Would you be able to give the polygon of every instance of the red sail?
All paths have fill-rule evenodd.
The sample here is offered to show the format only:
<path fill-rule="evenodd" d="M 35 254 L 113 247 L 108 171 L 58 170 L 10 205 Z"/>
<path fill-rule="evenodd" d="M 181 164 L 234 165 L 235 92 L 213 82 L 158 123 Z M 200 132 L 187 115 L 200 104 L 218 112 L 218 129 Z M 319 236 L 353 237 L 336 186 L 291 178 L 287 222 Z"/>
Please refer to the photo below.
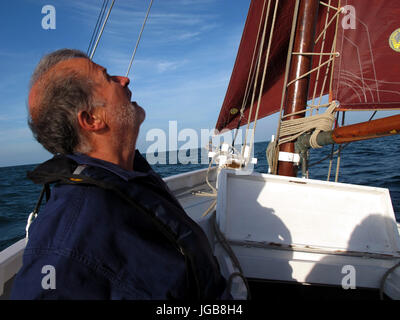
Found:
<path fill-rule="evenodd" d="M 367 6 L 365 1 L 355 0 L 342 0 L 341 4 L 347 9 L 339 15 L 337 30 L 336 51 L 341 54 L 334 62 L 334 74 L 332 86 L 333 98 L 339 101 L 341 109 L 379 109 L 400 108 L 400 93 L 397 87 L 400 83 L 397 67 L 400 56 L 400 22 L 396 21 L 400 13 L 400 0 L 369 0 Z M 216 126 L 218 130 L 236 128 L 240 118 L 240 111 L 243 101 L 254 49 L 258 52 L 257 46 L 261 41 L 261 31 L 257 40 L 260 23 L 264 23 L 267 4 L 262 11 L 264 0 L 252 0 L 231 78 Z M 275 31 L 273 36 L 268 68 L 260 104 L 259 118 L 265 117 L 279 111 L 281 102 L 283 84 L 295 1 L 279 1 Z M 336 28 L 335 8 L 338 4 L 338 0 L 330 0 L 331 8 L 320 4 L 318 22 L 315 39 L 317 39 L 325 27 L 326 23 L 333 19 L 333 23 L 327 28 L 325 36 L 320 38 L 314 48 L 315 53 L 330 53 L 333 45 Z M 321 93 L 328 94 L 331 76 L 326 73 L 327 63 L 318 72 L 313 72 L 310 77 L 309 99 L 318 99 Z M 329 55 L 313 56 L 313 68 L 329 60 Z M 240 125 L 247 123 L 250 106 L 252 90 L 251 90 Z M 263 70 L 269 34 L 267 33 L 262 54 L 260 70 Z M 267 29 L 271 28 L 272 13 L 276 0 L 271 0 L 271 6 Z M 260 88 L 256 87 L 256 99 Z M 258 105 L 255 100 L 254 108 Z M 255 120 L 253 114 L 251 121 Z"/>
<path fill-rule="evenodd" d="M 377 0 L 361 1 L 354 0 L 350 1 L 342 1 L 344 5 L 349 5 L 354 7 L 347 11 L 347 19 L 354 18 L 350 11 L 353 10 L 355 14 L 355 29 L 349 28 L 348 19 L 339 24 L 337 51 L 342 54 L 335 63 L 335 74 L 333 88 L 334 98 L 340 102 L 340 109 L 381 109 L 400 108 L 400 71 L 398 67 L 400 60 L 400 2 L 396 0 Z"/>

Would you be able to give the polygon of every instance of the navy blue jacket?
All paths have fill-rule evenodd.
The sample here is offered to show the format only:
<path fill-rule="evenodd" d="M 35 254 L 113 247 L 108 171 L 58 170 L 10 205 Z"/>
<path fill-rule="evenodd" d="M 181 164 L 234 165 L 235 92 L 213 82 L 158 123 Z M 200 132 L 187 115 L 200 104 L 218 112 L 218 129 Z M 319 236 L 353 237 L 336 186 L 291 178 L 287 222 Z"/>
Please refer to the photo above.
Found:
<path fill-rule="evenodd" d="M 72 185 L 61 183 L 55 185 L 52 189 L 50 199 L 30 226 L 28 243 L 24 253 L 23 264 L 14 281 L 11 298 L 18 299 L 225 299 L 230 297 L 226 289 L 225 279 L 221 276 L 218 264 L 211 251 L 207 238 L 199 226 L 189 218 L 163 181 L 151 168 L 145 159 L 136 151 L 133 171 L 127 171 L 114 164 L 80 154 L 69 155 L 68 160 L 80 165 L 87 165 L 81 174 L 116 186 L 130 197 L 152 212 L 162 224 L 174 233 L 180 244 L 178 247 L 166 238 L 149 217 L 135 209 L 114 192 L 92 185 Z"/>

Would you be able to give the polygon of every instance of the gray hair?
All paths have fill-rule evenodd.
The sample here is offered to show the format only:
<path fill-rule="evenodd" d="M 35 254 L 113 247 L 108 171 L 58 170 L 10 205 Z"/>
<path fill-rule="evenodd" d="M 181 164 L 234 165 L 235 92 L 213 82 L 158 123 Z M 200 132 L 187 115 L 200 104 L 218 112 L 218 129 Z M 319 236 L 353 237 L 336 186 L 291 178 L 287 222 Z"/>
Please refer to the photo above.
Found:
<path fill-rule="evenodd" d="M 46 80 L 41 79 L 43 75 L 59 62 L 73 58 L 83 58 L 90 59 L 83 51 L 68 49 L 60 49 L 43 57 L 35 69 L 30 81 L 30 90 L 38 81 L 41 88 L 37 104 L 35 107 L 35 115 L 30 115 L 28 119 L 28 123 L 37 141 L 43 145 L 43 147 L 53 154 L 69 154 L 78 151 L 86 154 L 90 149 L 85 138 L 80 131 L 77 116 L 78 112 L 83 111 L 91 111 L 93 104 L 93 89 L 91 81 L 77 72 L 72 70 L 58 76 L 53 76 Z"/>

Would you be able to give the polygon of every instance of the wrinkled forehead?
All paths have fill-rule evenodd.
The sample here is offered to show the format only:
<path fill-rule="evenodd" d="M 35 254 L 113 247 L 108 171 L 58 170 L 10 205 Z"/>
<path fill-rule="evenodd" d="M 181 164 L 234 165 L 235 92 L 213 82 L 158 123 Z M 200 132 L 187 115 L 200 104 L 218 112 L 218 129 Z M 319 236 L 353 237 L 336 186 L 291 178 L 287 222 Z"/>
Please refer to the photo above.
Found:
<path fill-rule="evenodd" d="M 42 90 L 48 82 L 55 78 L 61 77 L 72 72 L 83 77 L 92 78 L 99 72 L 103 72 L 104 68 L 94 63 L 90 60 L 86 58 L 82 58 L 73 58 L 62 61 L 53 66 L 42 75 L 40 77 L 32 86 L 29 94 L 28 101 L 29 108 L 30 110 L 35 107 L 36 102 Z"/>

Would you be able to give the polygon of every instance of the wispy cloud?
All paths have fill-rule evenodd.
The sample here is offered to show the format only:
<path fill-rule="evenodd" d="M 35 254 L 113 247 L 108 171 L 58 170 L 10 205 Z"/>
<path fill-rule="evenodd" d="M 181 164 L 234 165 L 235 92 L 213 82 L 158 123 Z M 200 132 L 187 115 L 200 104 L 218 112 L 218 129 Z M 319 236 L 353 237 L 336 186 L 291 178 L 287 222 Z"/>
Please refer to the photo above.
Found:
<path fill-rule="evenodd" d="M 163 72 L 175 70 L 186 63 L 188 61 L 163 61 L 157 63 L 157 68 L 160 73 L 164 73 Z"/>
<path fill-rule="evenodd" d="M 159 8 L 154 4 L 147 22 L 145 32 L 149 40 L 154 43 L 166 43 L 187 41 L 200 40 L 199 36 L 214 29 L 217 25 L 218 15 L 201 12 L 197 13 L 193 13 L 193 7 L 190 12 L 185 6 L 195 3 L 199 6 L 206 6 L 210 1 L 168 1 L 168 5 L 162 2 Z M 147 8 L 142 2 L 134 1 L 116 3 L 113 8 L 104 33 L 104 37 L 109 37 L 120 43 L 126 42 L 131 43 L 130 39 L 136 37 L 135 30 L 138 34 L 144 19 Z M 79 1 L 69 2 L 70 9 L 76 13 L 75 19 L 84 19 L 90 27 L 94 27 L 98 15 L 100 10 L 100 6 L 90 2 Z"/>

